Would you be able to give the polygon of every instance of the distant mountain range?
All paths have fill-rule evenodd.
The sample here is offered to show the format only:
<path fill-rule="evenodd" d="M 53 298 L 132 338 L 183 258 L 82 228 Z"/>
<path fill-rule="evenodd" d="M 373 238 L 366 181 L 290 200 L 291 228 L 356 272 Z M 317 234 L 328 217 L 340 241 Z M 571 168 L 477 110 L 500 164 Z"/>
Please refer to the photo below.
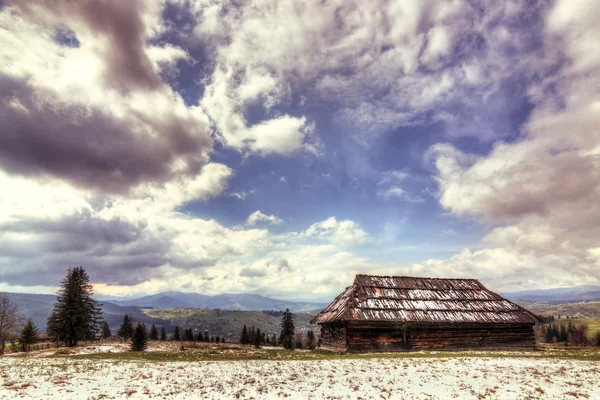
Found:
<path fill-rule="evenodd" d="M 249 311 L 272 310 L 284 310 L 288 308 L 293 312 L 302 312 L 321 311 L 328 303 L 310 302 L 300 302 L 275 299 L 255 294 L 223 294 L 212 296 L 194 293 L 187 293 L 170 291 L 133 299 L 123 300 L 113 300 L 115 299 L 103 300 L 121 306 L 128 306 L 162 308 L 173 308 L 177 307 L 190 308 L 204 308 L 230 310 L 245 310 Z"/>
<path fill-rule="evenodd" d="M 503 293 L 502 296 L 513 301 L 520 301 L 544 303 L 559 304 L 586 301 L 600 301 L 600 286 L 587 285 L 575 287 L 534 290 L 523 291 L 508 293 Z"/>
<path fill-rule="evenodd" d="M 225 294 L 214 296 L 190 293 L 172 292 L 165 292 L 135 299 L 121 300 L 98 300 L 102 305 L 103 318 L 107 321 L 111 329 L 116 329 L 122 321 L 124 314 L 130 314 L 136 321 L 170 327 L 171 321 L 151 317 L 144 313 L 140 308 L 203 308 L 227 310 L 234 310 L 255 311 L 270 310 L 279 311 L 288 308 L 293 312 L 318 312 L 328 304 L 322 303 L 299 302 L 279 300 L 253 294 Z M 41 332 L 45 332 L 46 322 L 52 311 L 56 299 L 56 295 L 13 293 L 7 293 L 20 312 L 27 319 L 31 318 Z"/>

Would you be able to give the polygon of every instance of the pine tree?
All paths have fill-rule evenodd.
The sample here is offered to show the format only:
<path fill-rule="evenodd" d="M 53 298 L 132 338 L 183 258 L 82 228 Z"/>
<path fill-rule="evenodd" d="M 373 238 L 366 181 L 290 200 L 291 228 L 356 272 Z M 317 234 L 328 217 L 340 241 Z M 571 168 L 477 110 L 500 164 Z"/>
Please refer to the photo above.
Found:
<path fill-rule="evenodd" d="M 124 340 L 128 340 L 132 338 L 133 333 L 134 329 L 133 327 L 132 322 L 128 314 L 125 314 L 124 317 L 123 321 L 118 331 L 117 336 L 120 338 Z"/>
<path fill-rule="evenodd" d="M 204 342 L 210 342 L 210 338 L 207 330 L 205 330 L 204 335 Z"/>
<path fill-rule="evenodd" d="M 256 348 L 259 348 L 261 344 L 262 335 L 261 334 L 260 329 L 257 329 L 255 333 L 254 343 L 253 343 Z"/>
<path fill-rule="evenodd" d="M 280 340 L 284 348 L 289 350 L 293 349 L 294 343 L 295 327 L 292 314 L 288 308 L 283 314 L 281 325 L 281 329 Z"/>
<path fill-rule="evenodd" d="M 221 339 L 221 343 L 225 343 L 225 339 L 223 336 Z M 599 341 L 599 345 L 600 347 L 600 343 Z"/>
<path fill-rule="evenodd" d="M 215 343 L 220 343 L 220 338 L 221 337 L 217 336 L 215 338 Z"/>
<path fill-rule="evenodd" d="M 156 326 L 153 324 L 152 324 L 149 335 L 149 339 L 152 340 L 158 340 L 158 332 Z"/>
<path fill-rule="evenodd" d="M 102 339 L 106 339 L 110 337 L 111 336 L 111 332 L 108 323 L 105 321 L 103 321 L 101 331 L 101 337 Z"/>
<path fill-rule="evenodd" d="M 244 324 L 240 339 L 240 343 L 243 344 L 248 344 L 249 342 L 248 331 L 246 325 Z"/>
<path fill-rule="evenodd" d="M 54 308 L 47 325 L 47 333 L 57 341 L 63 341 L 65 345 L 71 347 L 76 346 L 80 340 L 90 340 L 95 338 L 100 331 L 101 313 L 100 305 L 92 298 L 93 294 L 93 286 L 89 281 L 89 277 L 82 266 L 81 267 L 69 268 L 67 275 L 63 281 L 57 295 L 57 303 L 54 304 Z"/>
<path fill-rule="evenodd" d="M 167 340 L 165 328 L 164 330 L 164 327 L 161 328 L 160 340 L 163 341 Z"/>
<path fill-rule="evenodd" d="M 176 326 L 174 331 L 173 340 L 178 341 L 182 340 L 181 339 L 179 328 L 180 327 Z"/>
<path fill-rule="evenodd" d="M 184 331 L 184 341 L 194 341 L 194 338 L 192 328 L 186 328 Z"/>
<path fill-rule="evenodd" d="M 38 332 L 36 327 L 30 318 L 24 327 L 21 332 L 19 340 L 22 347 L 22 351 L 28 351 L 31 344 L 37 343 L 38 339 Z"/>
<path fill-rule="evenodd" d="M 203 342 L 203 336 L 201 331 L 199 331 L 197 335 L 195 340 L 199 342 Z"/>
<path fill-rule="evenodd" d="M 131 351 L 145 351 L 147 348 L 147 344 L 148 340 L 147 335 L 147 331 L 145 325 L 141 323 L 138 323 L 135 328 L 133 332 L 131 347 Z"/>

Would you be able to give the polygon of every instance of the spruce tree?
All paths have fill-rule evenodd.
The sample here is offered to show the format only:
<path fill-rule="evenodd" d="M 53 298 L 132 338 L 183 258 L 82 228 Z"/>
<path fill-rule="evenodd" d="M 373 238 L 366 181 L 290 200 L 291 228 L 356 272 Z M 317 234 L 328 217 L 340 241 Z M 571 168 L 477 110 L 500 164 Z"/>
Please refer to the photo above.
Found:
<path fill-rule="evenodd" d="M 141 323 L 138 323 L 135 328 L 133 332 L 132 340 L 131 345 L 131 351 L 145 351 L 147 348 L 147 344 L 148 340 L 147 335 L 147 331 L 145 325 Z"/>
<path fill-rule="evenodd" d="M 106 339 L 110 337 L 111 336 L 111 332 L 108 323 L 105 321 L 103 321 L 101 331 L 101 337 L 102 339 Z"/>
<path fill-rule="evenodd" d="M 261 344 L 261 340 L 262 338 L 261 334 L 260 329 L 257 329 L 255 333 L 254 343 L 253 343 L 256 348 L 259 348 Z"/>
<path fill-rule="evenodd" d="M 199 331 L 197 335 L 195 340 L 199 342 L 203 342 L 204 338 L 203 339 L 203 335 L 201 331 Z"/>
<path fill-rule="evenodd" d="M 21 331 L 19 340 L 22 347 L 22 351 L 28 351 L 31 344 L 37 343 L 38 339 L 38 332 L 36 327 L 33 323 L 31 319 L 29 319 L 25 326 Z"/>
<path fill-rule="evenodd" d="M 249 342 L 248 331 L 246 325 L 244 324 L 240 339 L 240 343 L 243 344 L 248 344 Z"/>
<path fill-rule="evenodd" d="M 248 333 L 248 344 L 254 344 L 255 342 L 256 331 L 254 326 L 251 326 Z"/>
<path fill-rule="evenodd" d="M 99 304 L 92 298 L 93 294 L 93 287 L 89 280 L 89 277 L 83 267 L 68 268 L 67 276 L 61 282 L 61 287 L 58 292 L 57 297 L 57 303 L 54 304 L 54 308 L 47 325 L 47 333 L 57 341 L 63 341 L 66 346 L 73 347 L 81 340 L 88 340 L 95 339 L 100 330 L 101 314 L 101 309 Z"/>
<path fill-rule="evenodd" d="M 280 340 L 284 348 L 289 350 L 293 349 L 294 345 L 295 327 L 292 314 L 288 308 L 283 314 L 281 326 Z"/>
<path fill-rule="evenodd" d="M 207 330 L 205 330 L 204 335 L 204 341 L 206 342 L 210 342 L 210 337 Z"/>
<path fill-rule="evenodd" d="M 184 331 L 184 341 L 194 341 L 194 338 L 192 328 L 186 328 Z"/>
<path fill-rule="evenodd" d="M 221 339 L 221 343 L 225 343 L 225 339 L 223 336 Z M 600 347 L 600 343 L 599 341 L 599 345 Z"/>
<path fill-rule="evenodd" d="M 173 339 L 173 340 L 178 341 L 182 340 L 181 339 L 179 328 L 177 325 L 175 328 Z"/>
<path fill-rule="evenodd" d="M 152 340 L 158 340 L 158 332 L 156 326 L 153 324 L 152 324 L 149 335 L 149 339 Z"/>
<path fill-rule="evenodd" d="M 123 321 L 118 331 L 117 336 L 122 339 L 127 340 L 131 339 L 133 334 L 134 329 L 132 323 L 132 322 L 128 314 L 125 314 L 124 317 Z"/>
<path fill-rule="evenodd" d="M 160 340 L 163 341 L 167 340 L 165 328 L 164 330 L 164 327 L 161 328 Z"/>

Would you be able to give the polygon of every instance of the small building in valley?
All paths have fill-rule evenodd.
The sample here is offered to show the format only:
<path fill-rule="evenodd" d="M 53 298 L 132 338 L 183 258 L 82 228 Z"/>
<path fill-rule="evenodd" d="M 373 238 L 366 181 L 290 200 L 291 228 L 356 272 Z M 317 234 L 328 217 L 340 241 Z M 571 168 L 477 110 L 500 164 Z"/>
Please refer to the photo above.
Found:
<path fill-rule="evenodd" d="M 352 285 L 348 287 L 328 306 L 310 322 L 321 325 L 322 348 L 349 352 L 404 351 L 428 349 L 444 350 L 463 349 L 527 349 L 535 347 L 534 325 L 540 320 L 536 315 L 490 291 L 475 279 L 449 279 L 388 276 L 357 275 Z"/>

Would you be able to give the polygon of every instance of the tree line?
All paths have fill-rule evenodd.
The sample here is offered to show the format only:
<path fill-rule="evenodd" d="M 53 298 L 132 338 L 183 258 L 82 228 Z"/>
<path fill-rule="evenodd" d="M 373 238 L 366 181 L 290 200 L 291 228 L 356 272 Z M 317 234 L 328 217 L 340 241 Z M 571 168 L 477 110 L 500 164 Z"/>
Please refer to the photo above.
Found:
<path fill-rule="evenodd" d="M 131 315 L 126 314 L 117 333 L 117 337 L 121 339 L 128 340 L 132 339 L 134 331 L 134 324 L 136 327 L 141 325 L 146 333 L 149 340 L 159 340 L 164 341 L 168 340 L 167 334 L 164 327 L 161 327 L 160 335 L 155 324 L 152 324 L 150 330 L 148 331 L 144 323 L 136 323 Z M 206 329 L 204 333 L 199 331 L 196 335 L 190 326 L 182 331 L 179 326 L 176 326 L 170 339 L 176 341 L 188 341 L 221 343 L 225 343 L 225 338 L 220 336 L 210 335 Z M 110 336 L 110 331 L 108 331 L 108 336 Z"/>
<path fill-rule="evenodd" d="M 240 344 L 247 345 L 253 345 L 258 348 L 262 345 L 282 346 L 286 349 L 291 350 L 295 348 L 302 349 L 313 349 L 318 345 L 317 340 L 313 331 L 310 329 L 304 337 L 301 333 L 295 333 L 295 325 L 293 315 L 287 308 L 282 316 L 282 320 L 280 324 L 280 333 L 278 338 L 274 333 L 271 337 L 253 326 L 249 328 L 244 324 L 240 337 Z"/>
<path fill-rule="evenodd" d="M 591 338 L 588 338 L 589 326 L 586 324 L 574 324 L 571 320 L 567 324 L 559 323 L 554 323 L 539 325 L 538 330 L 539 334 L 546 343 L 567 343 L 573 346 L 584 346 L 588 345 L 600 347 L 600 330 Z"/>

